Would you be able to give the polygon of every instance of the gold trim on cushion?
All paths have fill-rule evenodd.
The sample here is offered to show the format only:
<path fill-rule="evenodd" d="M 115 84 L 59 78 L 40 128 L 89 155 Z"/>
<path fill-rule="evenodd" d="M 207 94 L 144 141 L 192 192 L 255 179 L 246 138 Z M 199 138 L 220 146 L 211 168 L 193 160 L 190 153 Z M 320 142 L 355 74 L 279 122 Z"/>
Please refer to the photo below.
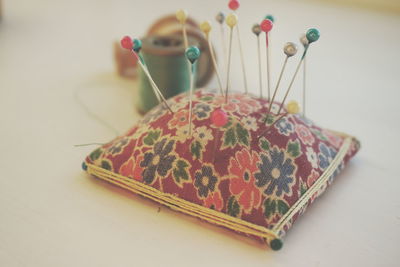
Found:
<path fill-rule="evenodd" d="M 99 178 L 135 193 L 148 198 L 181 212 L 207 221 L 217 225 L 225 227 L 239 232 L 264 238 L 269 244 L 272 240 L 281 238 L 279 234 L 284 227 L 293 217 L 298 211 L 306 205 L 311 198 L 331 176 L 342 161 L 349 149 L 352 142 L 353 137 L 346 135 L 345 139 L 337 154 L 323 174 L 317 180 L 296 202 L 281 218 L 271 230 L 265 227 L 251 223 L 215 210 L 190 202 L 171 194 L 162 192 L 141 182 L 125 177 L 92 164 L 87 164 L 87 172 Z"/>

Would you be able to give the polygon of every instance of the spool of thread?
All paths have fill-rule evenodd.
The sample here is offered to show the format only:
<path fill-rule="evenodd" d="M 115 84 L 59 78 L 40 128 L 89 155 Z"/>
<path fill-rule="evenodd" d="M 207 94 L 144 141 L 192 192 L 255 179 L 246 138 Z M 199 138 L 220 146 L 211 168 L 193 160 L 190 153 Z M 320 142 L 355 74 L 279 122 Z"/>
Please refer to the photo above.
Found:
<path fill-rule="evenodd" d="M 185 49 L 182 35 L 170 35 L 168 36 L 149 36 L 142 39 L 142 48 L 141 52 L 145 62 L 152 77 L 162 93 L 167 99 L 190 89 L 190 74 L 187 65 L 187 60 L 185 56 Z M 139 85 L 138 96 L 136 104 L 140 113 L 144 113 L 148 111 L 153 107 L 158 105 L 158 101 L 151 87 L 151 85 L 148 79 L 141 69 L 139 71 Z M 200 46 L 197 40 L 188 36 L 189 45 L 193 45 Z"/>

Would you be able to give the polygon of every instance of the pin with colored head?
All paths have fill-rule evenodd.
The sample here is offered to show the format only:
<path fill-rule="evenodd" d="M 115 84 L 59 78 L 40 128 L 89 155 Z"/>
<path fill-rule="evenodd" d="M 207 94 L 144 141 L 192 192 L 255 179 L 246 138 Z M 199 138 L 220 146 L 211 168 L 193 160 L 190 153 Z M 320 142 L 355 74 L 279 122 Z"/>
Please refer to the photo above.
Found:
<path fill-rule="evenodd" d="M 298 114 L 300 110 L 300 107 L 297 101 L 292 100 L 291 102 L 290 100 L 286 106 L 286 109 L 289 114 Z"/>
<path fill-rule="evenodd" d="M 260 26 L 262 31 L 265 32 L 266 39 L 266 57 L 267 69 L 266 67 L 267 74 L 267 78 L 268 100 L 270 100 L 271 88 L 270 69 L 270 58 L 269 53 L 270 55 L 269 46 L 269 32 L 272 30 L 273 26 L 273 22 L 269 19 L 265 19 L 261 22 Z"/>
<path fill-rule="evenodd" d="M 194 64 L 200 56 L 200 50 L 195 46 L 191 46 L 186 49 L 185 53 L 186 57 L 191 64 L 192 65 L 191 69 L 190 78 L 190 87 L 189 106 L 189 135 L 193 134 L 191 129 L 192 127 L 192 100 L 194 88 L 194 82 L 195 84 L 194 77 Z"/>
<path fill-rule="evenodd" d="M 172 109 L 169 106 L 165 98 L 158 87 L 155 83 L 150 74 L 141 55 L 140 56 L 140 51 L 142 47 L 142 43 L 140 39 L 133 39 L 133 40 L 128 36 L 124 36 L 121 40 L 121 46 L 126 49 L 131 51 L 138 61 L 139 65 L 148 79 L 155 95 L 157 98 L 159 102 L 163 102 L 170 112 L 173 113 Z"/>
<path fill-rule="evenodd" d="M 236 11 L 240 6 L 240 4 L 238 0 L 230 0 L 228 4 L 229 9 L 233 10 L 231 11 Z"/>
<path fill-rule="evenodd" d="M 223 95 L 223 92 L 222 83 L 215 56 L 213 47 L 211 44 L 211 42 L 209 34 L 212 29 L 211 23 L 209 21 L 205 21 L 200 24 L 200 28 L 204 33 L 206 37 L 211 58 L 215 73 L 216 74 L 220 90 L 221 95 Z"/>
<path fill-rule="evenodd" d="M 176 17 L 178 21 L 182 26 L 182 31 L 184 42 L 185 48 L 188 48 L 188 41 L 186 29 L 186 23 L 188 16 L 188 15 L 187 11 L 182 9 L 178 9 L 176 12 Z"/>
<path fill-rule="evenodd" d="M 302 56 L 298 64 L 294 74 L 289 85 L 282 102 L 281 104 L 278 112 L 280 112 L 283 106 L 291 88 L 293 84 L 299 70 L 306 56 L 306 55 L 311 43 L 316 42 L 320 37 L 320 33 L 317 29 L 313 28 L 311 28 L 306 32 L 306 36 L 308 43 L 308 44 L 305 48 Z M 304 98 L 304 92 L 303 94 L 303 100 Z M 305 109 L 303 107 L 303 113 Z"/>
<path fill-rule="evenodd" d="M 302 88 L 303 86 L 302 93 L 302 98 L 303 112 L 303 116 L 305 116 L 306 102 L 306 65 L 306 57 L 304 57 L 303 62 L 303 83 Z M 307 49 L 309 44 L 309 42 L 305 33 L 300 36 L 300 41 L 305 49 Z"/>
<path fill-rule="evenodd" d="M 213 124 L 216 128 L 220 128 L 223 127 L 228 123 L 229 119 L 227 114 L 220 108 L 216 108 L 211 114 L 211 118 L 212 126 Z M 217 129 L 216 137 L 214 143 L 214 147 L 213 152 L 214 150 L 213 157 L 214 157 L 213 161 L 215 161 L 215 159 L 217 144 L 219 141 L 220 137 L 220 133 L 221 131 Z"/>
<path fill-rule="evenodd" d="M 211 32 L 212 27 L 210 22 L 209 21 L 205 21 L 201 23 L 200 26 L 201 31 L 204 32 L 205 35 L 208 39 L 209 35 L 210 30 Z"/>
<path fill-rule="evenodd" d="M 275 21 L 275 19 L 273 15 L 269 14 L 265 16 L 264 19 L 268 19 L 272 21 L 273 24 Z"/>
<path fill-rule="evenodd" d="M 257 37 L 257 44 L 258 60 L 259 78 L 259 95 L 261 99 L 263 97 L 262 84 L 262 78 L 261 57 L 260 40 L 259 36 L 262 31 L 261 28 L 260 24 L 257 23 L 252 26 L 252 31 Z"/>
<path fill-rule="evenodd" d="M 175 14 L 177 19 L 180 24 L 185 24 L 187 19 L 188 15 L 187 11 L 182 9 L 178 9 Z"/>
<path fill-rule="evenodd" d="M 218 12 L 218 13 L 215 18 L 218 23 L 223 24 L 223 23 L 225 20 L 225 14 L 222 12 Z"/>
<path fill-rule="evenodd" d="M 233 29 L 236 26 L 238 19 L 237 15 L 233 13 L 230 13 L 226 18 L 225 22 L 229 27 L 230 28 L 229 37 L 228 57 L 226 76 L 227 74 L 226 82 L 225 97 L 225 101 L 227 104 L 228 98 L 228 94 L 229 86 L 230 82 L 229 81 L 230 71 L 232 43 Z"/>
<path fill-rule="evenodd" d="M 297 45 L 291 42 L 288 42 L 284 45 L 283 50 L 283 51 L 286 56 L 278 78 L 277 83 L 274 90 L 271 101 L 270 100 L 269 106 L 266 117 L 265 116 L 264 123 L 266 123 L 267 122 L 271 113 L 272 106 L 275 100 L 279 87 L 280 83 L 282 79 L 285 68 L 287 64 L 288 59 L 293 56 L 297 53 Z"/>

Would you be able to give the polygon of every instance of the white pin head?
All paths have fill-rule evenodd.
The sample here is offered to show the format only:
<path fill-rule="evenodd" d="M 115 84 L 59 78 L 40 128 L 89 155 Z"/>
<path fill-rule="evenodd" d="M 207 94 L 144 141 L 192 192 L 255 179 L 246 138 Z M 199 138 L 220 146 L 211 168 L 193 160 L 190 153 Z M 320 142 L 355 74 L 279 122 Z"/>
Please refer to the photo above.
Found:
<path fill-rule="evenodd" d="M 309 43 L 306 35 L 305 33 L 300 36 L 300 41 L 304 47 L 308 46 Z"/>
<path fill-rule="evenodd" d="M 225 20 L 225 14 L 223 12 L 219 12 L 216 16 L 215 19 L 216 17 L 217 23 L 218 21 L 221 25 Z"/>
<path fill-rule="evenodd" d="M 297 48 L 296 44 L 295 44 L 291 42 L 287 42 L 284 46 L 284 53 L 288 56 L 286 57 L 291 57 L 295 55 L 297 52 Z"/>

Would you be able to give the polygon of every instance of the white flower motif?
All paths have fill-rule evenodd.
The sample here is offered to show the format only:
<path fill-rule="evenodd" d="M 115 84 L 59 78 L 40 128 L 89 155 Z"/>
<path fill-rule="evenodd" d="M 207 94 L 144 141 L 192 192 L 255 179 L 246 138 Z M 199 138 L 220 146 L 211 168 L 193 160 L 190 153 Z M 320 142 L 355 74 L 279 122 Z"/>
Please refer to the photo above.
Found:
<path fill-rule="evenodd" d="M 307 159 L 311 164 L 314 169 L 317 169 L 318 167 L 318 160 L 317 155 L 313 149 L 312 148 L 312 147 L 307 146 L 307 148 L 305 149 L 307 149 L 306 153 Z"/>
<path fill-rule="evenodd" d="M 242 124 L 245 129 L 255 131 L 257 130 L 257 127 L 256 118 L 248 116 L 244 117 L 243 117 L 241 121 Z"/>
<path fill-rule="evenodd" d="M 208 141 L 213 139 L 212 132 L 210 128 L 209 130 L 206 126 L 196 127 L 193 133 L 194 138 L 200 141 L 200 143 L 204 144 L 205 145 Z"/>

